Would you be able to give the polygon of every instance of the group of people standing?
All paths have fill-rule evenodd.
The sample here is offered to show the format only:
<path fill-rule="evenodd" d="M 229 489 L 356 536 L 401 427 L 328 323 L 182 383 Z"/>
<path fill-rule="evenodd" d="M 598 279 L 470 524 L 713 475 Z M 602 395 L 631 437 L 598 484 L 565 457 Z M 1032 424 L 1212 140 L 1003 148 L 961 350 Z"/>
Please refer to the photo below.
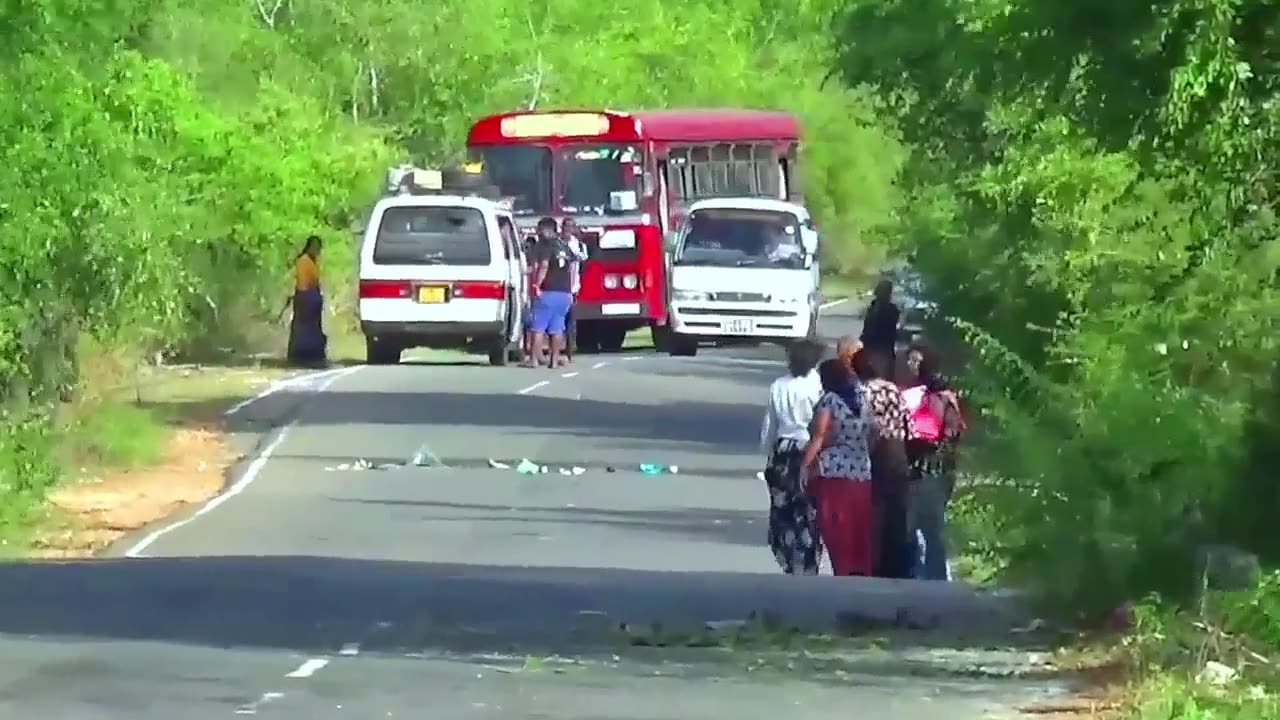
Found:
<path fill-rule="evenodd" d="M 881 282 L 865 317 L 862 337 L 841 340 L 834 358 L 821 362 L 824 347 L 808 340 L 791 345 L 788 355 L 788 374 L 773 382 L 760 440 L 769 453 L 765 476 L 771 502 L 768 541 L 777 561 L 787 574 L 817 575 L 824 550 L 829 556 L 833 574 L 948 580 L 944 514 L 955 485 L 956 447 L 966 428 L 956 396 L 938 369 L 935 355 L 921 343 L 908 349 L 904 382 L 895 383 L 898 309 L 892 302 L 892 283 Z"/>
<path fill-rule="evenodd" d="M 573 218 L 566 218 L 558 227 L 555 218 L 545 217 L 538 222 L 536 237 L 524 254 L 531 259 L 529 283 L 532 301 L 525 339 L 526 367 L 536 368 L 544 364 L 544 348 L 549 344 L 549 356 L 545 363 L 552 368 L 561 367 L 571 362 L 576 338 L 573 304 L 580 288 L 581 268 L 589 256 Z"/>

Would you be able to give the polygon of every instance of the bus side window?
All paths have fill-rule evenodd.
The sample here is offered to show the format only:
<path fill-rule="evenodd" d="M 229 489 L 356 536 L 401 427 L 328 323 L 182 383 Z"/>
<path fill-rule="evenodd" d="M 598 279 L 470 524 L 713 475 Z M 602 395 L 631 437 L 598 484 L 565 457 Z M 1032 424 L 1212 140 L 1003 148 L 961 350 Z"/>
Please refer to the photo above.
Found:
<path fill-rule="evenodd" d="M 736 194 L 732 179 L 732 159 L 731 144 L 723 143 L 711 147 L 711 166 L 716 185 L 715 190 L 716 194 L 726 196 Z"/>
<path fill-rule="evenodd" d="M 692 178 L 689 163 L 688 150 L 684 148 L 672 148 L 669 154 L 669 159 L 666 164 L 668 187 L 673 196 L 683 201 L 693 197 Z"/>
<path fill-rule="evenodd" d="M 709 197 L 714 197 L 716 193 L 716 187 L 713 174 L 710 170 L 711 159 L 709 148 L 704 146 L 691 147 L 689 153 L 692 181 L 692 197 L 698 198 Z"/>
<path fill-rule="evenodd" d="M 753 146 L 740 144 L 732 147 L 732 162 L 729 175 L 730 186 L 734 194 L 749 195 L 757 194 L 759 188 L 755 174 L 753 160 Z"/>
<path fill-rule="evenodd" d="M 761 144 L 754 147 L 753 162 L 757 186 L 757 191 L 760 195 L 770 197 L 779 197 L 780 184 L 779 180 L 780 174 L 773 146 Z"/>

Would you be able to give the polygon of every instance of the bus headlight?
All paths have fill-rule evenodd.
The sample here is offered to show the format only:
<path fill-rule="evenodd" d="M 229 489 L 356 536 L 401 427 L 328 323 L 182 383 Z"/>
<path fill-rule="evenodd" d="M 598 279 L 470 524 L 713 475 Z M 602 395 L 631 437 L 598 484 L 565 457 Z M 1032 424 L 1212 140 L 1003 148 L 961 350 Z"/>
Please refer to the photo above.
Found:
<path fill-rule="evenodd" d="M 638 286 L 638 277 L 634 274 L 627 274 L 622 277 L 622 285 L 625 289 L 632 290 L 636 289 Z"/>
<path fill-rule="evenodd" d="M 613 290 L 619 288 L 619 276 L 614 274 L 606 274 L 603 280 L 603 285 L 605 289 Z"/>
<path fill-rule="evenodd" d="M 674 301 L 695 302 L 704 302 L 710 299 L 709 293 L 700 291 L 682 290 L 672 290 L 672 297 Z"/>

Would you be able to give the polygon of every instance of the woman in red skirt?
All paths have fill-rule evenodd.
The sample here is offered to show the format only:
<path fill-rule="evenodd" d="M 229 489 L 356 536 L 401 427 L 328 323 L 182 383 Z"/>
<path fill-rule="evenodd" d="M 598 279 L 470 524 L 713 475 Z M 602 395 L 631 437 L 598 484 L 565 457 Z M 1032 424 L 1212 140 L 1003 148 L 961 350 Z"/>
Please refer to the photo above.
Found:
<path fill-rule="evenodd" d="M 808 489 L 817 506 L 817 525 L 823 542 L 830 556 L 834 575 L 872 576 L 874 567 L 873 520 L 870 445 L 875 433 L 875 423 L 863 396 L 863 391 L 846 364 L 838 359 L 824 361 L 819 368 L 819 376 L 825 392 L 816 407 L 809 441 L 802 459 L 802 465 L 808 478 Z"/>

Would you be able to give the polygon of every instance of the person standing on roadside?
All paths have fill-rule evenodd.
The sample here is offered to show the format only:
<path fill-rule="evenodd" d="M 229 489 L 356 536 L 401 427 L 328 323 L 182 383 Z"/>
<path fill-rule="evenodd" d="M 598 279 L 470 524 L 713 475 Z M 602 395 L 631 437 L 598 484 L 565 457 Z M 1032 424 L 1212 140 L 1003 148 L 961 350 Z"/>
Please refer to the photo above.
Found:
<path fill-rule="evenodd" d="M 889 378 L 893 375 L 889 357 L 876 349 L 864 348 L 855 355 L 853 361 L 855 373 L 862 382 L 867 403 L 876 422 L 878 436 L 871 446 L 872 490 L 876 521 L 876 576 L 903 579 L 911 577 L 915 546 L 912 542 L 907 520 L 909 468 L 905 445 L 910 429 L 910 422 L 901 390 Z"/>
<path fill-rule="evenodd" d="M 539 221 L 538 228 L 539 241 L 535 249 L 533 290 L 535 294 L 531 317 L 530 357 L 525 364 L 528 368 L 540 367 L 544 342 L 550 346 L 549 366 L 553 368 L 563 367 L 565 363 L 562 353 L 564 346 L 565 322 L 572 304 L 572 282 L 573 260 L 566 243 L 560 238 L 556 221 L 548 217 Z"/>
<path fill-rule="evenodd" d="M 863 396 L 863 390 L 844 363 L 836 357 L 823 362 L 817 369 L 824 393 L 816 407 L 801 465 L 807 479 L 807 487 L 816 502 L 818 528 L 829 555 L 834 575 L 872 576 L 874 566 L 870 444 L 875 436 L 875 423 Z"/>
<path fill-rule="evenodd" d="M 954 490 L 956 479 L 957 446 L 966 428 L 957 397 L 947 381 L 939 371 L 935 355 L 922 346 L 912 346 L 908 356 L 908 364 L 915 376 L 915 384 L 902 392 L 910 420 L 910 433 L 906 446 L 910 467 L 909 522 L 913 535 L 922 538 L 924 543 L 923 561 L 916 573 L 918 579 L 945 581 L 949 579 L 945 538 L 946 510 Z"/>
<path fill-rule="evenodd" d="M 572 362 L 576 347 L 577 334 L 574 307 L 581 288 L 581 277 L 584 264 L 588 258 L 588 251 L 586 245 L 581 239 L 578 227 L 573 218 L 565 218 L 561 225 L 561 236 L 566 244 L 573 259 L 572 279 L 573 283 L 572 290 L 573 301 L 566 319 L 566 331 L 565 352 L 568 360 Z"/>
<path fill-rule="evenodd" d="M 890 280 L 884 279 L 879 282 L 874 291 L 873 299 L 865 311 L 861 339 L 863 346 L 888 355 L 891 367 L 896 367 L 896 348 L 901 312 L 899 308 L 892 300 L 894 286 Z"/>
<path fill-rule="evenodd" d="M 813 500 L 802 485 L 801 462 L 804 450 L 810 439 L 809 430 L 817 404 L 823 395 L 822 383 L 814 371 L 823 353 L 823 346 L 811 341 L 798 341 L 788 348 L 788 374 L 774 381 L 769 390 L 769 400 L 761 430 L 761 445 L 768 454 L 764 476 L 770 498 L 768 543 L 783 572 L 790 575 L 818 575 L 822 547 L 816 523 L 816 511 Z"/>
<path fill-rule="evenodd" d="M 285 308 L 292 306 L 292 312 L 286 357 L 292 365 L 307 367 L 318 367 L 327 363 L 327 337 L 323 330 L 323 297 L 320 285 L 319 262 L 321 251 L 321 239 L 313 234 L 306 241 L 294 262 L 295 287 L 291 299 L 286 302 Z"/>

